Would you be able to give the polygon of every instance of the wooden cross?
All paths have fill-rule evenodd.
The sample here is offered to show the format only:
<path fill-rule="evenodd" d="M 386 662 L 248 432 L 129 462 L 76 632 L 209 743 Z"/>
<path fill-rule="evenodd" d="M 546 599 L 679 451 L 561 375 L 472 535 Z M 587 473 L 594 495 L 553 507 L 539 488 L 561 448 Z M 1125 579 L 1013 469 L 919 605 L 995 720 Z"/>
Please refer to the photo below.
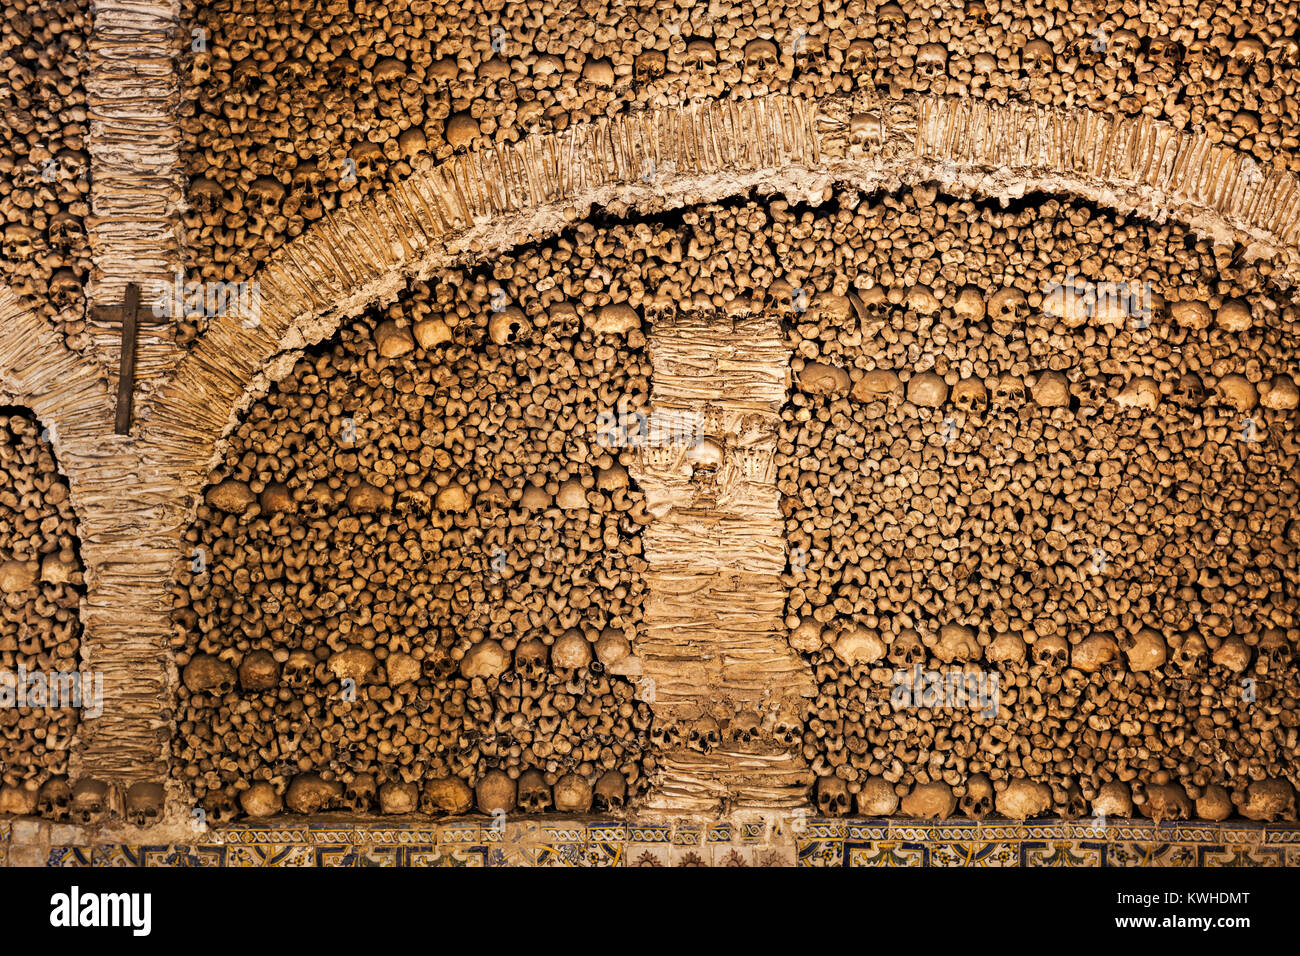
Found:
<path fill-rule="evenodd" d="M 135 282 L 126 286 L 124 302 L 119 305 L 102 305 L 94 307 L 94 314 L 97 319 L 108 322 L 121 322 L 121 355 L 115 423 L 115 433 L 124 435 L 129 433 L 131 425 L 135 375 L 140 288 Z"/>

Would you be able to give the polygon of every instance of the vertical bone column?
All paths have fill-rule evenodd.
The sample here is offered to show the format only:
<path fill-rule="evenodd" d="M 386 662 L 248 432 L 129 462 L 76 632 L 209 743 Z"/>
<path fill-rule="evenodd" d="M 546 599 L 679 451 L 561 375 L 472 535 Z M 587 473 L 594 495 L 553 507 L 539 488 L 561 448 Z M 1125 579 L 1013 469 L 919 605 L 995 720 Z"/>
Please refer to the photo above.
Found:
<path fill-rule="evenodd" d="M 684 740 L 662 757 L 647 809 L 677 812 L 790 809 L 804 804 L 810 776 L 801 757 L 777 743 L 770 731 L 778 713 L 796 713 L 815 689 L 809 667 L 787 644 L 781 576 L 787 559 L 773 464 L 780 408 L 787 398 L 789 356 L 777 318 L 764 316 L 739 321 L 688 313 L 656 325 L 649 342 L 653 372 L 650 419 L 633 469 L 653 518 L 644 532 L 648 590 L 642 630 L 635 651 L 645 667 L 641 686 L 652 690 L 656 720 L 678 725 Z M 687 748 L 685 737 L 705 714 L 720 724 L 722 744 L 709 755 Z M 727 730 L 736 715 L 755 711 L 763 720 L 758 738 L 740 746 Z"/>
<path fill-rule="evenodd" d="M 139 283 L 145 296 L 139 340 L 137 379 L 143 385 L 166 374 L 178 357 L 171 329 L 153 320 L 151 306 L 160 283 L 172 283 L 180 266 L 179 213 L 184 175 L 180 158 L 180 131 L 176 110 L 181 96 L 176 57 L 180 50 L 178 0 L 96 0 L 85 80 L 89 106 L 92 216 L 86 221 L 94 265 L 92 276 L 94 302 L 101 305 L 120 303 L 128 283 Z M 115 379 L 122 345 L 119 325 L 91 318 L 90 329 L 95 354 Z"/>

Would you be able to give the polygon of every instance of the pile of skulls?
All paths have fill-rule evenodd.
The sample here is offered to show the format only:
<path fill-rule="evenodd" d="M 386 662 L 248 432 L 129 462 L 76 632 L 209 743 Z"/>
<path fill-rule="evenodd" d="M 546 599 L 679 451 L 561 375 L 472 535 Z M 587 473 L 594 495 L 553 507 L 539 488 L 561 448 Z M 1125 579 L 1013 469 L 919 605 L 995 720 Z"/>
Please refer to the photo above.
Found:
<path fill-rule="evenodd" d="M 956 201 L 922 190 L 869 202 L 843 193 L 833 207 L 780 218 L 771 241 L 821 261 L 786 292 L 795 381 L 778 444 L 778 483 L 792 556 L 787 610 L 792 642 L 812 663 L 821 692 L 804 720 L 803 752 L 820 778 L 814 797 L 821 812 L 927 816 L 1144 815 L 1159 819 L 1221 819 L 1235 810 L 1254 819 L 1294 819 L 1300 589 L 1296 409 L 1300 397 L 1295 302 L 1231 248 L 1212 247 L 1173 225 L 1132 221 L 1056 200 L 1007 209 Z"/>
<path fill-rule="evenodd" d="M 0 416 L 0 679 L 3 683 L 0 711 L 0 813 L 28 814 L 37 811 L 56 820 L 67 808 L 69 754 L 81 711 L 61 696 L 81 666 L 79 603 L 84 592 L 75 521 L 66 480 L 59 473 L 48 433 L 27 414 L 7 409 Z M 86 690 L 85 706 L 93 708 L 92 684 L 77 684 Z"/>
<path fill-rule="evenodd" d="M 343 329 L 334 342 L 303 358 L 239 424 L 188 536 L 189 557 L 177 585 L 177 662 L 181 672 L 172 766 L 211 819 L 336 809 L 434 812 L 619 809 L 643 787 L 654 762 L 646 750 L 651 713 L 625 674 L 642 604 L 644 496 L 628 482 L 627 449 L 601 440 L 600 416 L 616 408 L 635 414 L 647 401 L 649 368 L 638 315 L 584 291 L 564 238 L 473 271 L 450 271 L 408 289 L 396 302 Z M 636 321 L 611 324 L 611 312 Z"/>
<path fill-rule="evenodd" d="M 89 0 L 10 0 L 0 18 L 0 266 L 0 282 L 14 290 L 28 306 L 44 313 L 75 349 L 85 348 L 86 309 L 83 288 L 92 266 L 84 219 L 89 215 L 90 170 L 86 142 L 88 128 L 85 91 L 82 82 L 83 60 L 90 23 Z"/>
<path fill-rule="evenodd" d="M 1160 17 L 1119 4 L 1057 3 L 1031 10 L 977 0 L 936 6 L 827 0 L 819 4 L 735 5 L 594 5 L 562 0 L 541 13 L 526 6 L 365 0 L 224 0 L 220 3 L 183 5 L 193 42 L 182 59 L 184 154 L 190 182 L 187 236 L 208 279 L 245 279 L 270 253 L 324 215 L 459 149 L 519 139 L 632 109 L 666 108 L 705 98 L 746 97 L 779 91 L 810 97 L 850 94 L 898 97 L 921 93 L 1007 100 L 1015 96 L 1046 104 L 1156 117 L 1245 150 L 1264 163 L 1296 164 L 1298 50 L 1293 9 L 1273 2 L 1199 16 L 1173 7 Z M 191 322 L 179 330 L 183 340 L 201 331 Z"/>

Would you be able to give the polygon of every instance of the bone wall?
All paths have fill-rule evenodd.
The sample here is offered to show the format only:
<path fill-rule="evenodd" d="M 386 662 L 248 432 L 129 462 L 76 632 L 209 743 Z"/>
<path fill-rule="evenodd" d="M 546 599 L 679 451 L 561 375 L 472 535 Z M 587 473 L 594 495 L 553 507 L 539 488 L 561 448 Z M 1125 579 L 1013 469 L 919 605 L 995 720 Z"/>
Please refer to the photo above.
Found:
<path fill-rule="evenodd" d="M 597 442 L 597 418 L 604 407 L 644 407 L 648 377 L 639 327 L 604 323 L 599 312 L 553 300 L 576 283 L 564 242 L 411 288 L 391 307 L 344 330 L 338 342 L 303 359 L 243 421 L 186 538 L 191 555 L 178 579 L 175 647 L 181 675 L 172 769 L 210 819 L 323 810 L 453 812 L 618 809 L 647 786 L 649 710 L 625 676 L 644 598 L 643 495 L 629 484 L 624 450 Z M 558 268 L 553 294 L 538 294 L 551 264 Z"/>
<path fill-rule="evenodd" d="M 1236 811 L 1256 819 L 1294 819 L 1297 676 L 1296 380 L 1295 305 L 1249 268 L 1170 227 L 1099 215 L 1086 207 L 1033 197 L 1012 212 L 955 202 L 926 189 L 874 201 L 841 192 L 836 210 L 778 216 L 774 243 L 824 251 L 825 272 L 797 280 L 812 289 L 806 309 L 787 303 L 797 386 L 784 410 L 777 463 L 788 540 L 808 561 L 789 570 L 791 639 L 813 665 L 820 688 L 803 733 L 803 752 L 818 775 L 816 806 L 827 815 L 1014 816 L 1146 815 L 1155 819 L 1220 819 Z M 899 678 L 915 671 L 971 673 L 1000 690 L 978 704 L 960 695 L 898 696 Z M 1087 305 L 1052 288 L 1120 283 L 1152 286 L 1145 303 Z"/>
<path fill-rule="evenodd" d="M 71 794 L 67 777 L 81 710 L 49 694 L 63 685 L 57 674 L 71 674 L 82 669 L 79 606 L 84 584 L 69 488 L 55 461 L 49 433 L 28 412 L 0 407 L 0 617 L 0 672 L 6 676 L 0 705 L 0 813 L 39 814 L 54 820 L 67 811 Z"/>
<path fill-rule="evenodd" d="M 90 214 L 91 175 L 87 145 L 89 126 L 84 69 L 90 25 L 90 2 L 79 0 L 15 0 L 7 3 L 0 29 L 0 216 L 4 242 L 0 249 L 0 280 L 11 287 L 27 307 L 35 309 L 58 330 L 69 346 L 79 351 L 89 346 L 84 286 L 90 275 L 91 262 L 86 222 Z"/>
<path fill-rule="evenodd" d="M 182 114 L 192 213 L 187 222 L 197 266 L 211 279 L 245 279 L 261 260 L 323 217 L 462 149 L 510 144 L 601 118 L 726 97 L 740 101 L 780 91 L 811 99 L 853 92 L 874 102 L 917 95 L 955 96 L 1004 105 L 1016 98 L 1042 105 L 1164 120 L 1180 131 L 1200 131 L 1253 157 L 1262 176 L 1272 167 L 1295 170 L 1297 46 L 1292 5 L 1269 3 L 1199 15 L 1174 3 L 1130 11 L 1120 4 L 1049 6 L 1030 11 L 975 1 L 927 6 L 828 1 L 812 6 L 637 5 L 633 8 L 554 3 L 543 17 L 522 7 L 497 10 L 477 4 L 280 3 L 251 12 L 242 1 L 217 7 L 185 4 L 182 21 L 204 38 L 203 48 L 184 52 Z M 188 323 L 183 336 L 197 336 L 202 318 Z"/>

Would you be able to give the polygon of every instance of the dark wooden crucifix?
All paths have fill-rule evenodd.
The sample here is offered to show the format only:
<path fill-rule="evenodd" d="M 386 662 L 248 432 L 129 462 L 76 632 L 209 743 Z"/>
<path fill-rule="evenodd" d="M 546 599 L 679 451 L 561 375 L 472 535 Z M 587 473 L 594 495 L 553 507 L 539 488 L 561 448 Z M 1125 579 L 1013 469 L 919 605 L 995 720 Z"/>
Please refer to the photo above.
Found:
<path fill-rule="evenodd" d="M 115 423 L 115 433 L 120 434 L 129 434 L 132 417 L 135 376 L 140 289 L 136 283 L 131 283 L 126 286 L 124 301 L 118 305 L 101 305 L 94 308 L 94 316 L 101 321 L 121 323 L 121 355 Z"/>

